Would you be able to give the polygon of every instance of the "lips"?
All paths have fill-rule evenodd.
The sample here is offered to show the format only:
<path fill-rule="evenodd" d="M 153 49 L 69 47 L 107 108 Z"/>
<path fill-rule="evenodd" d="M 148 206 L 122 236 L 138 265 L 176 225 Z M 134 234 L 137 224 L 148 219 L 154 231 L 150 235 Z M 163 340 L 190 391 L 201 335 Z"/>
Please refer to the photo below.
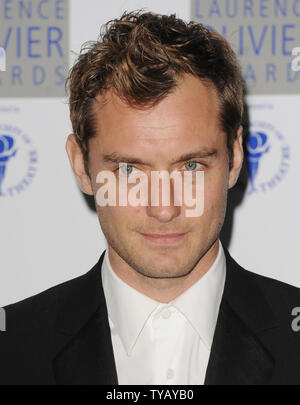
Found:
<path fill-rule="evenodd" d="M 141 236 L 145 239 L 155 244 L 160 245 L 176 245 L 180 243 L 189 232 L 184 232 L 186 233 L 154 233 L 150 234 L 140 233 Z"/>

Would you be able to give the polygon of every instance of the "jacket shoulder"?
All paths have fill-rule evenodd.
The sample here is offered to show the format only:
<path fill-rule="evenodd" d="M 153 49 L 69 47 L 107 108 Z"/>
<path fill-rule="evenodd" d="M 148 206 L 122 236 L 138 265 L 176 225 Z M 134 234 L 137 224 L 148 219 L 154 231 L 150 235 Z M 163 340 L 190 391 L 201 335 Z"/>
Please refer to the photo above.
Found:
<path fill-rule="evenodd" d="M 48 327 L 54 320 L 58 312 L 63 300 L 66 295 L 72 294 L 72 291 L 78 291 L 85 282 L 88 272 L 75 278 L 71 279 L 49 288 L 39 293 L 12 304 L 3 307 L 6 315 L 6 328 L 7 332 L 12 331 L 15 333 L 23 333 L 27 331 L 33 332 L 37 327 L 40 331 L 44 323 L 46 323 Z"/>
<path fill-rule="evenodd" d="M 279 321 L 284 324 L 291 323 L 293 319 L 293 312 L 294 308 L 299 308 L 300 313 L 300 288 L 276 279 L 247 270 L 242 267 L 235 262 L 237 268 L 243 275 L 245 283 L 250 282 L 256 286 L 274 314 Z"/>
<path fill-rule="evenodd" d="M 247 274 L 259 287 L 263 294 L 271 299 L 272 297 L 278 302 L 279 299 L 284 299 L 284 301 L 292 301 L 296 299 L 298 300 L 298 304 L 300 305 L 299 298 L 300 300 L 300 288 L 294 285 L 292 285 L 282 281 L 250 271 L 243 269 Z M 297 302 L 294 303 L 297 304 Z"/>

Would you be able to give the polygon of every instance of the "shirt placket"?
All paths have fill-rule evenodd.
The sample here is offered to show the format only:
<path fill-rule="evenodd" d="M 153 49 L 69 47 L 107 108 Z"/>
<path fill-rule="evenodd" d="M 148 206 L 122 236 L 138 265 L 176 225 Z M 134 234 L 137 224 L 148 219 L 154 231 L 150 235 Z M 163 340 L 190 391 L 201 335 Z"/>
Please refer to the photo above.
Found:
<path fill-rule="evenodd" d="M 175 384 L 177 380 L 179 371 L 178 368 L 178 364 L 182 350 L 184 335 L 184 328 L 185 320 L 182 314 L 174 307 L 161 304 L 153 314 L 151 324 L 152 340 L 154 349 L 153 362 L 153 384 Z"/>

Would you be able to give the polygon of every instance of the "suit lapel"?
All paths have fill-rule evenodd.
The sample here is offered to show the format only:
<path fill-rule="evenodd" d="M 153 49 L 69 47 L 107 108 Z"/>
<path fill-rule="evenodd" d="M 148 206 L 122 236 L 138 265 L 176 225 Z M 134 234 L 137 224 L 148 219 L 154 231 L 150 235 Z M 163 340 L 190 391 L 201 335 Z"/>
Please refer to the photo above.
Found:
<path fill-rule="evenodd" d="M 117 376 L 106 305 L 101 279 L 101 267 L 105 251 L 103 252 L 96 266 L 81 279 L 64 298 L 60 306 L 61 311 L 58 315 L 56 322 L 56 328 L 55 335 L 53 339 L 53 367 L 55 379 L 58 384 L 68 385 L 72 384 L 101 385 L 114 385 L 118 384 Z"/>
<path fill-rule="evenodd" d="M 262 345 L 258 338 L 253 334 L 233 311 L 224 299 L 221 305 L 210 357 L 205 380 L 205 385 L 253 385 L 268 384 L 271 380 L 274 368 L 274 359 Z"/>
<path fill-rule="evenodd" d="M 227 267 L 225 285 L 209 360 L 205 381 L 206 386 L 214 384 L 239 385 L 256 385 L 272 383 L 276 360 L 276 337 L 278 332 L 277 321 L 255 282 L 249 273 L 243 269 L 230 257 L 229 253 L 225 250 Z"/>

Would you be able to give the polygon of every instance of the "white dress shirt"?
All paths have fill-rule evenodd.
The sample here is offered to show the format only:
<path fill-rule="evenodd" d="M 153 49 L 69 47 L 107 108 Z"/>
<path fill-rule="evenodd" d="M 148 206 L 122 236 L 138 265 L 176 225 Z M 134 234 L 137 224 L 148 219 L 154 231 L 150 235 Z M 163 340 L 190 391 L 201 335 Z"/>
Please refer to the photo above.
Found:
<path fill-rule="evenodd" d="M 139 292 L 127 284 L 118 277 L 110 265 L 108 254 L 106 250 L 102 266 L 102 281 L 107 307 L 113 347 L 119 384 L 137 385 L 141 384 L 150 385 L 158 384 L 171 385 L 175 384 L 190 385 L 204 385 L 205 376 L 218 314 L 224 287 L 226 271 L 226 261 L 222 246 L 219 241 L 219 248 L 216 260 L 204 276 L 170 303 L 161 303 L 150 298 Z"/>

